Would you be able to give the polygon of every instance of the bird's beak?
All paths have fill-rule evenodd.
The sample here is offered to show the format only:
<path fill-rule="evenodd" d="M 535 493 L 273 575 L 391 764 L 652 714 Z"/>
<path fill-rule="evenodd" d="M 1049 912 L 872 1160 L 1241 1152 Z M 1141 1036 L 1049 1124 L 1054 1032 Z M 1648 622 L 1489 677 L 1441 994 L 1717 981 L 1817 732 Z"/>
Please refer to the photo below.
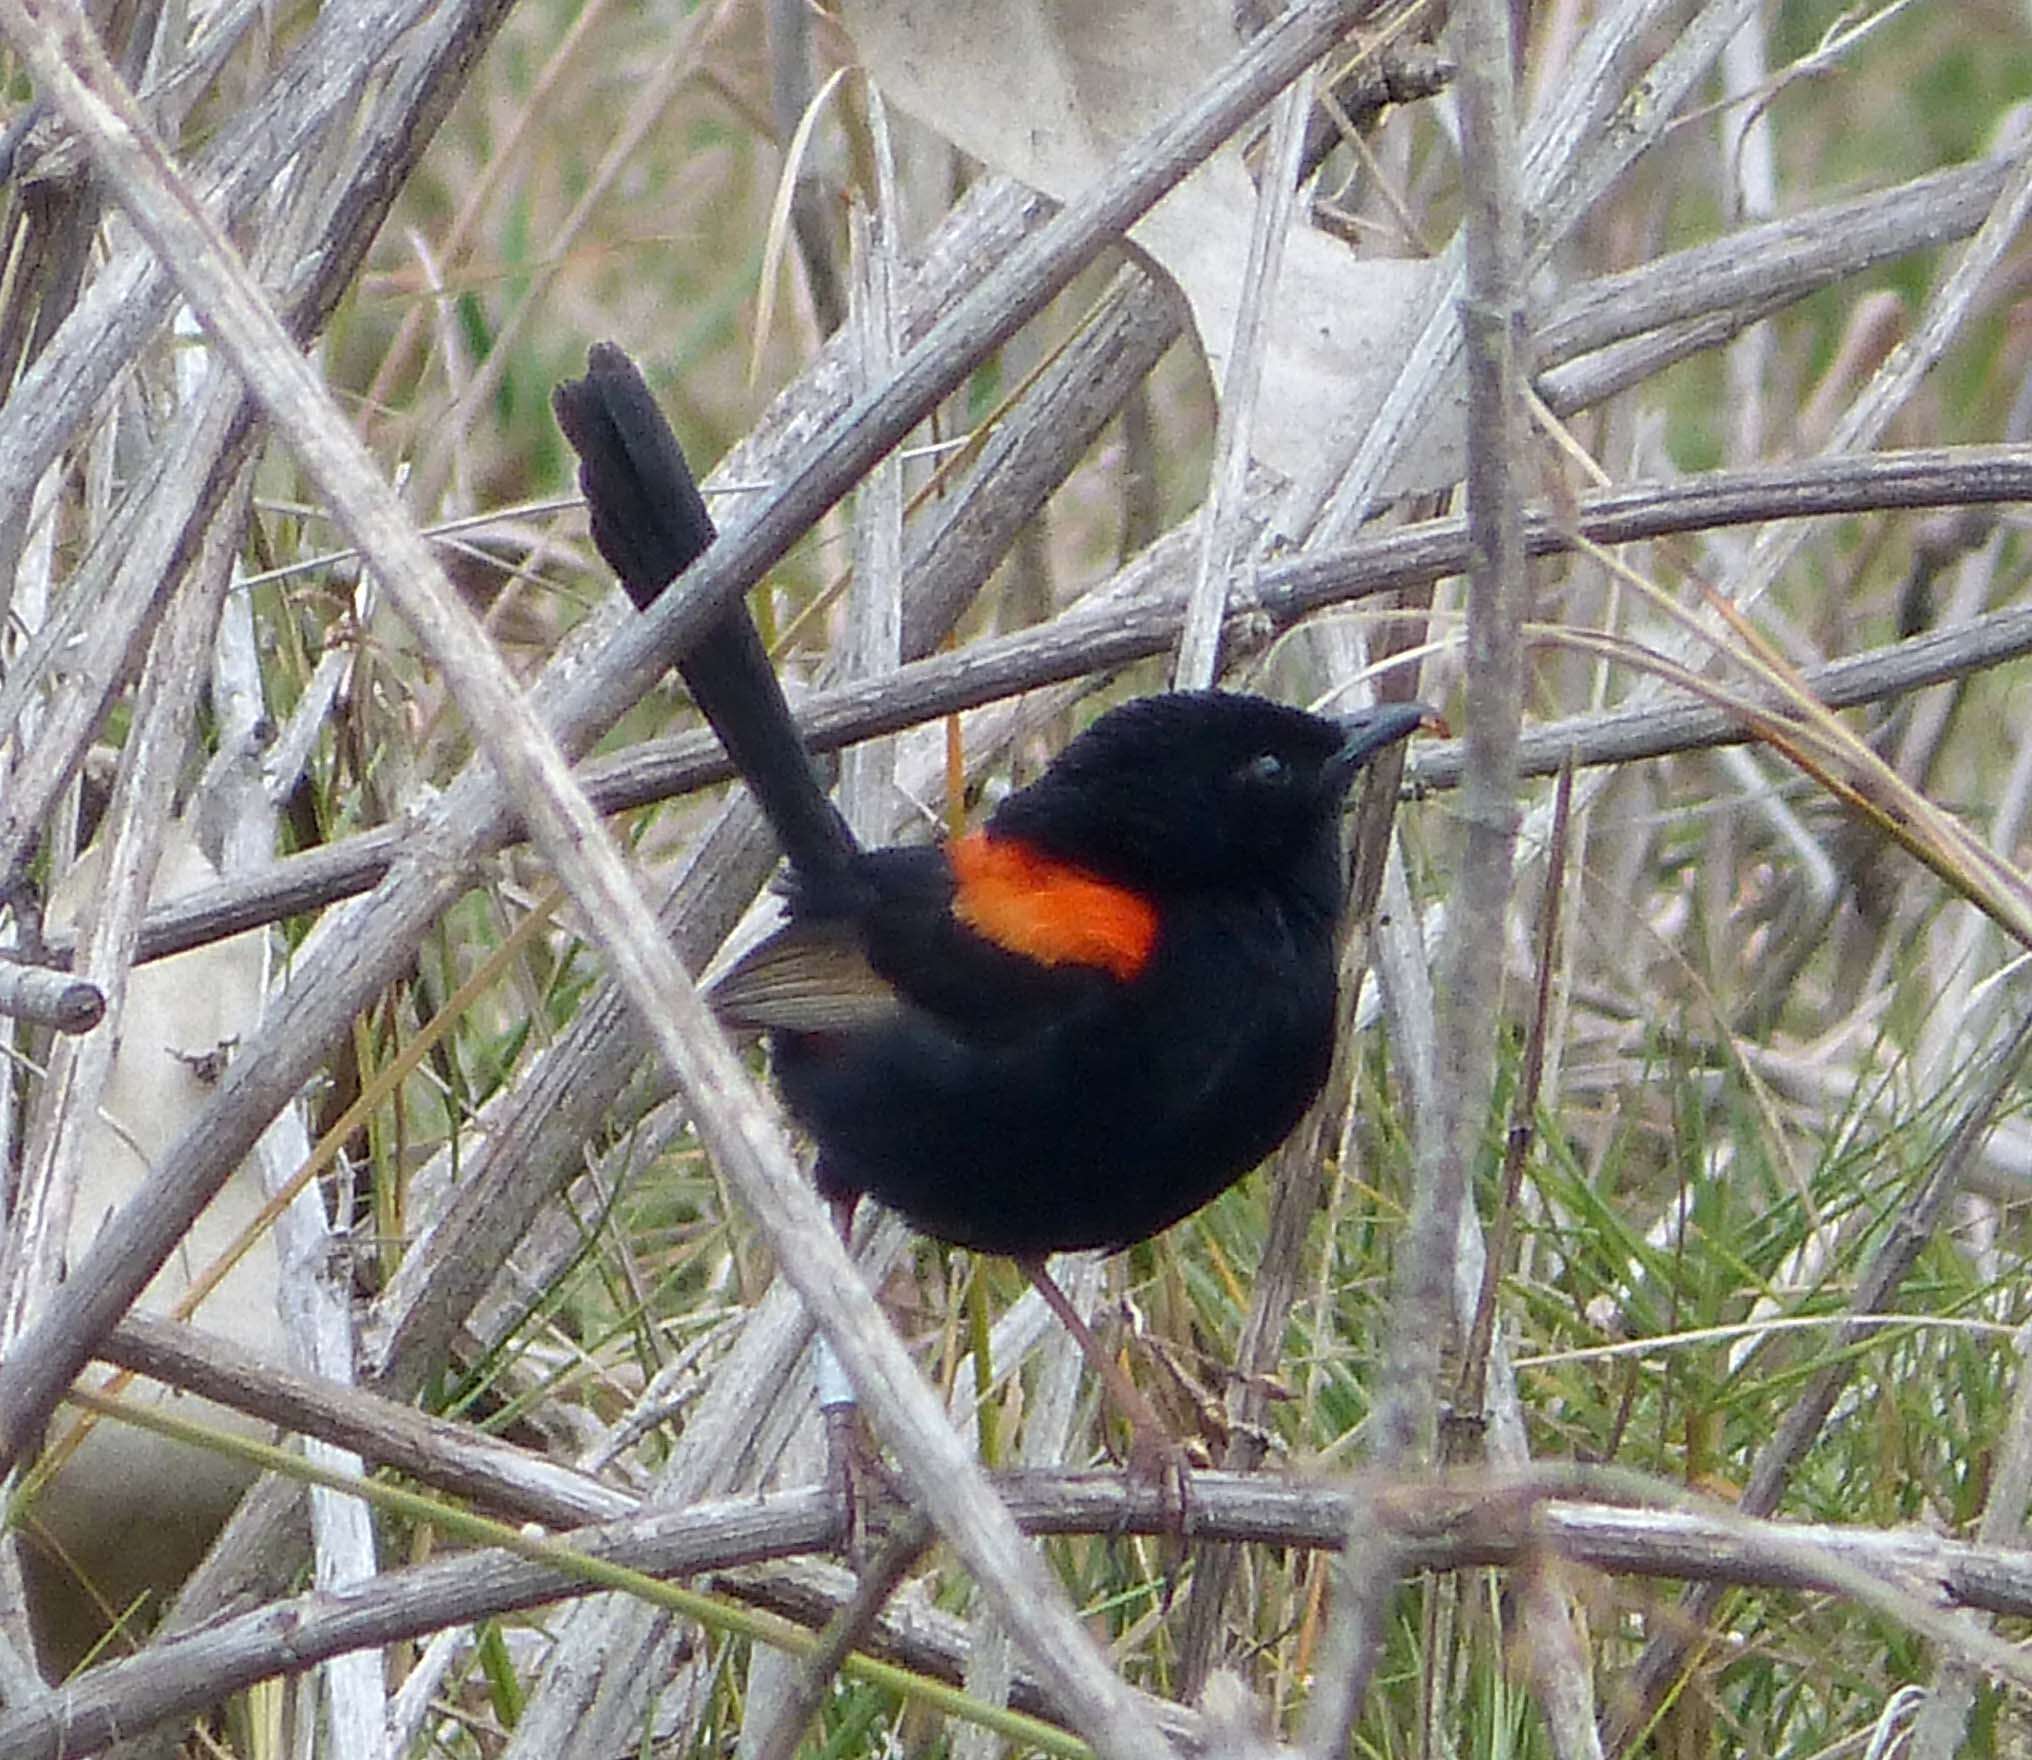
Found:
<path fill-rule="evenodd" d="M 1326 767 L 1324 778 L 1329 787 L 1344 789 L 1352 783 L 1354 775 L 1380 751 L 1424 728 L 1444 734 L 1449 731 L 1442 717 L 1429 706 L 1419 703 L 1378 705 L 1338 718 L 1344 740 Z"/>

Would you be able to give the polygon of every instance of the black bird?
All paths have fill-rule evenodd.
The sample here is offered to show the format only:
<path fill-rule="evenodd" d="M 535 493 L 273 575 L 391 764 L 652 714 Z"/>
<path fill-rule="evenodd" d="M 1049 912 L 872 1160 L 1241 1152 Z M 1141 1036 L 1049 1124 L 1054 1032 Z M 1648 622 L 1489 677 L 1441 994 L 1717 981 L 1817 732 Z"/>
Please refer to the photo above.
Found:
<path fill-rule="evenodd" d="M 1173 692 L 1136 699 L 1096 719 L 1037 780 L 1000 803 L 981 827 L 942 846 L 862 849 L 830 802 L 799 738 L 751 617 L 738 602 L 678 664 L 682 675 L 775 829 L 788 859 L 788 922 L 718 985 L 713 1003 L 731 1023 L 768 1030 L 784 1100 L 817 1144 L 817 1183 L 845 1220 L 861 1195 L 873 1196 L 940 1240 L 1018 1258 L 1130 1407 L 1144 1449 L 1150 1413 L 1042 1269 L 1052 1251 L 1121 1248 L 1152 1236 L 1224 1191 L 1285 1139 L 1319 1092 L 1329 1071 L 1336 1017 L 1336 928 L 1345 893 L 1338 819 L 1351 781 L 1375 754 L 1438 718 L 1421 704 L 1385 706 L 1333 720 L 1247 694 Z M 716 532 L 678 445 L 635 366 L 616 347 L 595 346 L 586 377 L 557 388 L 555 412 L 577 454 L 596 545 L 642 608 L 709 546 Z"/>

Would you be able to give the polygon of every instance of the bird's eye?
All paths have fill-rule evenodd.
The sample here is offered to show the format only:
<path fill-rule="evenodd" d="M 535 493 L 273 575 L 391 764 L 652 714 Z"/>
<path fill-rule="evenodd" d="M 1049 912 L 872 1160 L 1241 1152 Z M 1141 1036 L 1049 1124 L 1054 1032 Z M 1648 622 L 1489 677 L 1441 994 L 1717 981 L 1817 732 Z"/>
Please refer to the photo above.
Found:
<path fill-rule="evenodd" d="M 1290 767 L 1287 761 L 1277 753 L 1267 751 L 1255 755 L 1244 763 L 1238 773 L 1240 780 L 1250 784 L 1277 785 L 1284 783 L 1290 775 Z"/>

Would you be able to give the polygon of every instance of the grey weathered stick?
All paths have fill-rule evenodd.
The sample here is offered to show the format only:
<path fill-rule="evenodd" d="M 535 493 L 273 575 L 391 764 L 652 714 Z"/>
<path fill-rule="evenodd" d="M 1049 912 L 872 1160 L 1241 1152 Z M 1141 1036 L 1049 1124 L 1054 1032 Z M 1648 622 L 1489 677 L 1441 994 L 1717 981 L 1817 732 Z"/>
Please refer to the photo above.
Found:
<path fill-rule="evenodd" d="M 370 1372 L 382 1389 L 408 1394 L 442 1358 L 452 1335 L 542 1201 L 581 1165 L 584 1140 L 597 1129 L 645 1052 L 640 1029 L 610 983 L 589 996 L 563 1038 L 486 1110 L 462 1156 L 451 1206 L 428 1222 L 370 1313 L 365 1342 Z M 915 653 L 933 646 L 1006 550 L 1010 538 L 1087 449 L 1127 387 L 1149 370 L 1178 328 L 1174 302 L 1130 297 L 1148 282 L 1126 271 L 1093 319 L 981 448 L 977 468 L 939 500 L 936 518 L 910 540 L 906 646 Z M 629 1740 L 641 1717 L 638 1688 L 658 1678 L 653 1622 L 628 1609 L 585 1608 L 560 1629 L 556 1676 L 548 1671 L 516 1734 L 560 1744 Z M 734 1400 L 722 1403 L 710 1389 L 658 1480 L 659 1493 L 685 1501 L 747 1483 L 772 1460 L 780 1379 L 773 1318 L 782 1305 L 766 1297 L 721 1368 Z M 774 858 L 758 813 L 738 800 L 688 856 L 663 923 L 688 966 L 701 966 Z M 1010 231 L 1033 223 L 1038 200 L 1008 186 L 984 183 L 971 190 L 905 277 L 905 329 L 921 334 L 937 312 L 1005 252 Z M 717 474 L 740 481 L 777 475 L 781 453 L 846 402 L 846 340 L 840 338 L 721 463 Z M 271 1527 L 277 1500 L 262 1494 L 179 1597 L 172 1617 L 185 1623 L 215 1617 L 258 1570 L 278 1593 L 294 1567 Z M 584 1680 L 575 1660 L 582 1648 L 611 1679 L 586 1707 L 551 1689 L 557 1678 Z M 328 974 L 305 974 L 320 991 Z"/>
<path fill-rule="evenodd" d="M 2007 251 L 2016 246 L 2028 213 L 2032 213 L 2032 154 L 2024 154 L 2006 178 L 1983 224 L 1930 298 L 1911 334 L 1893 349 L 1861 393 L 1843 412 L 1824 450 L 1830 454 L 1851 453 L 1872 445 L 1898 410 L 1902 408 L 1970 318 L 1979 295 Z M 1746 563 L 1727 587 L 1732 600 L 1745 607 L 1753 605 L 1797 551 L 1805 536 L 1802 528 L 1772 525 L 1759 533 Z"/>
<path fill-rule="evenodd" d="M 475 1504 L 507 1520 L 534 1520 L 559 1525 L 620 1518 L 637 1507 L 637 1498 L 547 1457 L 475 1431 L 471 1426 L 434 1417 L 366 1390 L 276 1366 L 232 1341 L 185 1324 L 134 1314 L 121 1322 L 98 1348 L 99 1359 L 233 1407 L 290 1432 L 319 1438 Z"/>
<path fill-rule="evenodd" d="M 882 394 L 860 399 L 796 464 L 788 481 L 745 519 L 725 530 L 710 550 L 615 644 L 606 659 L 616 699 L 632 700 L 673 650 L 676 636 L 759 578 L 872 463 L 900 441 L 970 363 L 1009 337 L 1238 126 L 1379 2 L 1375 0 L 1310 0 L 1287 11 L 1172 121 L 1124 152 L 1108 175 L 1020 246 L 910 351 Z"/>
<path fill-rule="evenodd" d="M 111 526 L 68 582 L 62 612 L 47 623 L 0 684 L 0 726 L 6 726 L 46 683 L 45 672 L 60 656 L 63 669 L 35 742 L 0 803 L 0 869 L 10 865 L 40 832 L 49 809 L 105 711 L 129 653 L 146 636 L 179 564 L 217 520 L 226 490 L 252 446 L 256 425 L 253 403 L 229 377 L 218 392 L 188 405 L 116 509 Z M 314 335 L 356 268 L 402 182 L 507 9 L 508 0 L 450 0 L 412 33 L 403 59 L 371 110 L 349 121 L 351 158 L 315 229 L 319 245 L 291 265 L 283 302 L 296 335 Z M 0 479 L 16 462 L 16 416 L 32 425 L 59 418 L 69 397 L 83 400 L 69 419 L 82 422 L 102 370 L 110 378 L 120 365 L 119 347 L 139 348 L 152 322 L 144 307 L 99 302 L 98 281 L 0 407 Z M 308 111 L 331 107 L 322 85 L 343 84 L 346 46 L 369 58 L 386 53 L 381 29 L 393 15 L 370 9 L 325 12 L 298 49 L 313 53 L 308 69 L 295 56 L 277 74 L 275 91 L 258 106 L 249 139 L 292 141 L 301 81 L 323 82 Z M 153 261 L 138 245 L 100 278 L 119 283 L 122 264 Z M 272 163 L 255 181 L 266 189 L 275 174 Z M 318 51 L 335 57 L 331 67 L 316 63 Z"/>
<path fill-rule="evenodd" d="M 708 1140 L 716 1140 L 722 1165 L 754 1202 L 780 1256 L 837 1342 L 878 1421 L 898 1439 L 904 1459 L 924 1465 L 921 1493 L 987 1584 L 1007 1587 L 1009 1617 L 1042 1664 L 1064 1668 L 1095 1740 L 1128 1753 L 1163 1753 L 1133 1716 L 1123 1690 L 1076 1625 L 1035 1555 L 1020 1547 L 1006 1515 L 973 1481 L 976 1473 L 844 1256 L 743 1072 L 649 918 L 616 852 L 476 622 L 463 608 L 336 407 L 256 293 L 230 245 L 186 189 L 172 181 L 80 13 L 7 5 L 0 14 L 46 92 L 88 139 L 95 159 L 221 345 L 250 382 L 442 668 L 553 862 L 591 919 L 608 927 L 608 951 L 671 1067 L 685 1078 Z M 45 1347 L 22 1352 L 31 1385 L 21 1400 L 0 1399 L 12 1424 L 58 1389 L 32 1384 L 76 1367 Z M 61 1322 L 53 1308 L 43 1330 Z"/>
<path fill-rule="evenodd" d="M 1195 1476 L 1194 1532 L 1243 1542 L 1333 1548 L 1347 1532 L 1352 1499 L 1359 1494 L 1400 1539 L 1407 1568 L 1436 1571 L 1518 1565 L 1548 1551 L 1601 1572 L 1851 1595 L 1911 1628 L 1939 1637 L 2003 1679 L 2024 1679 L 2027 1664 L 1999 1639 L 1957 1624 L 1933 1599 L 1936 1588 L 1954 1604 L 2021 1618 L 2032 1613 L 2032 1567 L 2021 1550 L 1960 1543 L 1917 1528 L 1887 1533 L 1828 1525 L 1787 1524 L 1672 1506 L 1684 1500 L 1673 1487 L 1652 1487 L 1662 1508 L 1579 1501 L 1592 1490 L 1631 1494 L 1630 1478 L 1551 1468 L 1537 1474 L 1496 1476 L 1483 1485 L 1323 1486 L 1214 1473 Z M 127 1729 L 198 1711 L 226 1692 L 333 1656 L 586 1592 L 586 1585 L 551 1567 L 484 1549 L 390 1572 L 373 1585 L 294 1598 L 155 1645 L 139 1657 L 93 1669 L 39 1703 L 0 1713 L 0 1760 L 47 1760 L 101 1745 L 122 1716 Z M 572 1536 L 592 1555 L 664 1577 L 719 1571 L 823 1547 L 834 1522 L 826 1494 L 814 1488 L 732 1499 L 580 1529 Z M 1162 1532 L 1171 1519 L 1158 1487 L 1134 1488 L 1115 1475 L 1020 1474 L 998 1481 L 1024 1529 L 1037 1533 Z M 810 1624 L 828 1618 L 841 1602 L 798 1573 L 776 1572 L 724 1578 L 722 1591 Z M 911 1626 L 885 1618 L 875 1629 L 876 1648 L 949 1679 L 962 1661 L 950 1625 L 938 1628 L 936 1647 L 913 1643 Z M 1016 1696 L 1025 1706 L 1051 1714 L 1059 1702 L 1048 1677 Z M 1154 1724 L 1161 1706 L 1139 1696 L 1137 1703 Z"/>
<path fill-rule="evenodd" d="M 1668 51 L 1632 86 L 1630 60 L 1665 19 L 1683 10 L 1671 0 L 1620 0 L 1601 10 L 1522 143 L 1521 197 L 1531 222 L 1534 253 L 1541 258 L 1558 246 L 1612 182 L 1671 125 L 1680 104 L 1711 58 L 1750 10 L 1750 0 L 1712 0 L 1671 36 Z M 1440 259 L 1443 266 L 1428 288 L 1425 322 L 1408 349 L 1396 381 L 1372 417 L 1324 438 L 1319 467 L 1295 483 L 1276 517 L 1280 531 L 1326 544 L 1344 541 L 1370 512 L 1389 467 L 1441 414 L 1460 359 L 1456 309 L 1463 290 L 1457 239 Z"/>
<path fill-rule="evenodd" d="M 1040 1665 L 1062 1668 L 1081 1723 L 1102 1746 L 1128 1753 L 1164 1753 L 1165 1745 L 1136 1718 L 1128 1696 L 1075 1625 L 1036 1556 L 1017 1545 L 1005 1512 L 984 1496 L 971 1463 L 852 1270 L 739 1065 L 643 908 L 617 853 L 571 781 L 562 756 L 523 701 L 329 398 L 249 284 L 229 244 L 188 192 L 169 178 L 133 107 L 78 13 L 7 0 L 0 12 L 49 97 L 88 137 L 101 170 L 295 448 L 441 668 L 549 858 L 601 935 L 619 977 L 650 1021 L 661 1055 L 684 1077 L 702 1127 L 729 1178 L 746 1194 L 784 1266 L 833 1340 L 879 1426 L 897 1442 L 922 1498 Z M 1275 28 L 1262 40 L 1293 60 L 1279 72 L 1278 53 L 1248 57 L 1245 70 L 1274 89 L 1328 43 L 1346 19 L 1344 8 L 1322 7 L 1293 14 L 1306 28 Z M 0 1367 L 0 1400 L 10 1425 L 35 1424 L 75 1364 L 45 1336 L 26 1358 L 17 1399 L 6 1399 L 6 1369 Z M 1159 142 L 1175 152 L 1205 150 L 1239 119 L 1233 82 Z M 760 549 L 796 533 L 771 530 L 768 509 L 742 529 Z M 1159 154 L 1141 199 L 1154 198 L 1180 170 Z M 1090 222 L 1127 220 L 1104 203 Z"/>
<path fill-rule="evenodd" d="M 129 1279 L 164 1254 L 277 1106 L 294 1091 L 357 1008 L 401 969 L 408 948 L 460 888 L 462 861 L 498 831 L 506 809 L 484 769 L 453 788 L 405 831 L 399 869 L 374 904 L 372 932 L 328 939 L 323 958 L 300 965 L 270 1026 L 231 1068 L 204 1117 L 165 1157 L 156 1183 L 103 1238 L 92 1275 L 67 1286 L 65 1326 L 46 1329 L 38 1346 L 0 1367 L 0 1393 L 40 1386 L 43 1404 L 71 1373 L 70 1356 L 126 1304 Z M 537 692 L 569 742 L 581 745 L 637 696 L 661 661 L 659 643 L 679 643 L 709 615 L 714 594 L 747 585 L 738 575 L 665 595 L 654 631 L 634 622 L 603 652 L 598 668 L 548 676 Z M 1104 238 L 1091 203 L 1044 255 L 1019 253 L 975 292 L 976 303 L 1010 284 L 1009 266 L 1058 274 Z M 1235 115 L 1271 85 L 1282 56 L 1300 60 L 1314 45 L 1278 27 L 1241 64 L 1222 101 Z M 884 422 L 946 388 L 972 363 L 961 345 L 979 326 L 963 326 L 921 353 L 943 362 L 944 380 L 929 370 L 872 410 Z M 0 1441 L 13 1448 L 35 1423 L 27 1398 L 0 1403 Z M 1147 153 L 1098 197 L 1105 218 L 1130 184 L 1154 194 Z M 827 455 L 835 489 L 843 473 L 837 452 Z M 1308 11 L 1296 23 L 1309 29 L 1322 27 L 1321 15 Z"/>
<path fill-rule="evenodd" d="M 149 250 L 137 244 L 122 252 L 99 274 L 0 407 L 0 527 L 23 523 L 35 483 L 75 435 L 114 380 L 169 314 L 175 286 Z M 418 0 L 357 0 L 356 4 L 322 8 L 256 102 L 237 111 L 193 167 L 196 182 L 235 219 L 270 188 L 291 159 L 309 150 L 389 51 L 432 8 Z"/>
<path fill-rule="evenodd" d="M 1440 1360 L 1455 1331 L 1452 1270 L 1468 1198 L 1468 1175 L 1491 1103 L 1517 815 L 1517 756 L 1524 677 L 1522 628 L 1528 588 L 1522 493 L 1529 437 L 1523 408 L 1527 374 L 1522 203 L 1518 179 L 1510 16 L 1505 0 L 1464 0 L 1453 12 L 1464 169 L 1465 298 L 1460 314 L 1468 387 L 1467 531 L 1469 548 L 1463 795 L 1457 809 L 1467 830 L 1440 959 L 1437 1080 L 1434 1103 L 1415 1120 L 1415 1192 L 1393 1279 L 1385 1373 L 1368 1439 L 1369 1455 L 1387 1476 L 1434 1458 Z M 1395 1547 L 1354 1532 L 1336 1579 L 1336 1606 L 1305 1726 L 1305 1751 L 1319 1760 L 1344 1752 L 1381 1645 L 1398 1564 Z"/>
<path fill-rule="evenodd" d="M 1982 224 L 2012 171 L 2012 159 L 1993 157 L 1914 178 L 1898 185 L 1749 226 L 1563 290 L 1536 320 L 1533 345 L 1542 371 L 1652 331 L 1722 314 L 1737 325 L 1770 312 L 1767 299 L 1794 300 L 1808 285 L 1863 272 L 1876 265 L 1966 236 Z"/>
<path fill-rule="evenodd" d="M 324 388 L 258 295 L 226 237 L 167 169 L 81 15 L 60 5 L 44 11 L 6 0 L 0 14 L 43 89 L 81 132 L 134 222 L 169 266 L 214 338 L 242 372 L 436 661 L 554 867 L 592 923 L 600 924 L 606 952 L 670 1068 L 682 1079 L 723 1170 L 748 1199 L 784 1267 L 834 1341 L 879 1427 L 894 1439 L 926 1507 L 982 1580 L 1039 1666 L 1063 1670 L 1082 1727 L 1105 1750 L 1156 1756 L 1169 1751 L 1138 1719 L 1127 1693 L 1073 1619 L 1061 1592 L 990 1493 L 837 1241 L 754 1087 L 650 917 L 616 849 L 571 780 L 567 765 Z M 11 1429 L 43 1405 L 76 1367 L 46 1345 L 23 1352 L 29 1384 L 18 1399 L 0 1396 Z M 53 1305 L 41 1327 L 45 1335 L 63 1320 Z"/>
<path fill-rule="evenodd" d="M 893 455 L 875 464 L 856 495 L 853 533 L 854 571 L 846 632 L 852 673 L 865 678 L 893 673 L 904 657 L 903 629 L 905 489 L 902 459 Z M 895 308 L 896 236 L 901 220 L 886 111 L 878 90 L 871 86 L 867 96 L 869 130 L 877 173 L 876 200 L 871 211 L 856 206 L 851 217 L 853 241 L 851 327 L 858 341 L 861 395 L 876 394 L 894 372 L 900 329 Z M 849 751 L 842 759 L 840 788 L 842 810 L 860 837 L 887 823 L 893 802 L 895 752 L 888 741 Z"/>
<path fill-rule="evenodd" d="M 89 1032 L 103 1018 L 107 1001 L 97 985 L 66 972 L 0 958 L 0 1015 L 70 1034 Z"/>
<path fill-rule="evenodd" d="M 1245 554 L 1243 539 L 1255 522 L 1245 519 L 1244 496 L 1256 410 L 1276 307 L 1285 245 L 1298 195 L 1298 172 L 1312 96 L 1310 78 L 1297 81 L 1277 103 L 1256 204 L 1233 337 L 1228 338 L 1208 490 L 1199 514 L 1200 546 L 1193 586 L 1188 596 L 1172 682 L 1175 689 L 1205 689 L 1219 676 L 1220 642 L 1236 566 Z"/>
<path fill-rule="evenodd" d="M 218 721 L 218 755 L 207 769 L 207 790 L 188 812 L 206 815 L 219 834 L 218 864 L 229 872 L 259 870 L 274 857 L 280 807 L 258 762 L 267 707 L 251 596 L 241 591 L 226 596 L 215 635 L 210 684 Z M 290 1359 L 350 1388 L 357 1378 L 351 1243 L 343 1225 L 335 1227 L 318 1183 L 299 1186 L 272 1229 L 275 1286 L 265 1302 L 279 1319 Z M 393 1760 L 388 1738 L 388 1684 L 380 1657 L 358 1653 L 324 1663 L 314 1686 L 322 1704 L 329 1760 Z M 321 1588 L 368 1579 L 378 1567 L 373 1511 L 327 1486 L 311 1489 L 312 1582 Z M 307 1097 L 285 1107 L 258 1142 L 249 1168 L 269 1196 L 279 1197 L 313 1154 Z M 263 268 L 302 254 L 309 243 L 299 230 L 316 212 L 308 202 L 293 213 L 271 202 L 264 211 Z M 247 471 L 244 492 L 210 540 L 225 551 L 218 564 L 222 582 L 231 579 L 252 499 L 253 473 Z M 305 1439 L 304 1454 L 322 1466 L 357 1474 L 360 1458 L 319 1439 Z"/>
<path fill-rule="evenodd" d="M 1582 499 L 1576 520 L 1533 515 L 1525 534 L 1533 556 L 1567 549 L 1569 528 L 1607 545 L 1766 519 L 2032 500 L 2032 449 L 2010 445 L 1912 450 L 1702 475 L 1669 484 L 1637 484 Z M 1178 598 L 1139 594 L 1131 603 L 1069 613 L 1044 628 L 994 638 L 908 664 L 886 679 L 814 693 L 799 704 L 799 723 L 812 749 L 824 751 L 1026 690 L 1161 653 L 1177 636 Z M 159 957 L 365 892 L 383 877 L 407 840 L 404 827 L 368 831 L 284 860 L 255 881 L 214 887 L 151 913 L 144 930 L 141 957 Z M 1460 572 L 1467 552 L 1463 520 L 1429 521 L 1266 569 L 1257 581 L 1258 611 L 1280 628 L 1323 609 Z M 1854 706 L 1995 666 L 2032 652 L 2032 612 L 2016 608 L 1802 671 L 1807 684 L 1832 707 Z M 1527 730 L 1519 756 L 1521 775 L 1552 775 L 1572 752 L 1578 765 L 1624 762 L 1748 738 L 1736 716 L 1703 704 L 1679 703 L 1571 717 Z M 617 812 L 728 779 L 732 769 L 710 736 L 691 734 L 650 741 L 585 767 L 581 779 L 600 811 Z M 1418 787 L 1449 788 L 1460 781 L 1460 749 L 1445 742 L 1422 742 L 1407 758 L 1408 779 Z M 499 849 L 520 833 L 505 822 L 481 846 Z M 68 950 L 64 937 L 50 938 L 53 958 Z"/>

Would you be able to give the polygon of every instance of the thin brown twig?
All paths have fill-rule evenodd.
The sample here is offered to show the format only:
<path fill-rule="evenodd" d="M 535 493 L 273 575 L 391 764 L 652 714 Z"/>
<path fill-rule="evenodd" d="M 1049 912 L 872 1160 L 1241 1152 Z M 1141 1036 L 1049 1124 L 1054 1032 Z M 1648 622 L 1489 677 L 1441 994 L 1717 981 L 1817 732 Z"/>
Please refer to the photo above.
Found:
<path fill-rule="evenodd" d="M 1463 1350 L 1454 1414 L 1457 1420 L 1476 1427 L 1482 1422 L 1489 1349 L 1493 1335 L 1497 1295 L 1509 1257 L 1524 1169 L 1535 1133 L 1557 961 L 1574 768 L 1569 764 L 1558 777 L 1551 835 L 1547 845 L 1536 954 L 1536 986 L 1522 1064 L 1505 1136 L 1502 1181 L 1476 1308 Z"/>
<path fill-rule="evenodd" d="M 836 1675 L 850 1653 L 864 1647 L 887 1602 L 921 1558 L 931 1540 L 932 1530 L 920 1513 L 910 1511 L 861 1573 L 853 1595 L 839 1607 L 820 1633 L 817 1647 L 799 1662 L 796 1678 L 776 1708 L 775 1719 L 753 1751 L 754 1760 L 793 1760 L 806 1729 L 823 1704 Z"/>

